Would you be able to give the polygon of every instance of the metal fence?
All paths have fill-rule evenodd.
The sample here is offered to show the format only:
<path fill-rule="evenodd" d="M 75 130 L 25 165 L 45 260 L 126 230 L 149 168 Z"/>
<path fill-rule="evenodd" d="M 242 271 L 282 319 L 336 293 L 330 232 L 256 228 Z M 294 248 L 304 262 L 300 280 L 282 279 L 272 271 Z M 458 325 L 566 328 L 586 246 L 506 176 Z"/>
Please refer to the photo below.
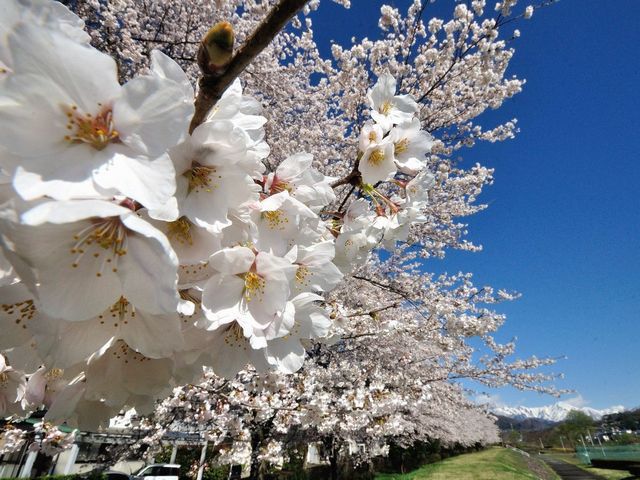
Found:
<path fill-rule="evenodd" d="M 629 444 L 631 445 L 608 446 L 576 447 L 576 454 L 582 463 L 586 464 L 590 464 L 592 459 L 621 460 L 637 461 L 640 462 L 640 444 Z"/>

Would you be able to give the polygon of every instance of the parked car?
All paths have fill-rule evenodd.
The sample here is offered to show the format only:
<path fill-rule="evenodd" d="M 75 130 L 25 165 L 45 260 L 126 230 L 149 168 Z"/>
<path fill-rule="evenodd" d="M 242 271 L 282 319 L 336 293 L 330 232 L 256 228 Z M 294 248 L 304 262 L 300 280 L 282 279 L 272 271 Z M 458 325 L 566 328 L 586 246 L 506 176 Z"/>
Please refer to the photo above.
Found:
<path fill-rule="evenodd" d="M 179 473 L 180 465 L 176 464 L 153 464 L 144 467 L 130 478 L 133 480 L 179 480 Z"/>
<path fill-rule="evenodd" d="M 113 471 L 110 470 L 108 471 L 103 472 L 103 477 L 107 480 L 130 480 L 132 476 L 123 472 Z"/>
<path fill-rule="evenodd" d="M 73 475 L 79 480 L 131 480 L 132 476 L 129 474 L 123 472 L 111 470 L 104 470 L 104 467 L 99 467 L 94 469 L 77 474 Z"/>
<path fill-rule="evenodd" d="M 242 466 L 240 465 L 234 465 L 230 467 L 229 473 L 228 480 L 240 480 L 241 478 L 242 470 Z"/>

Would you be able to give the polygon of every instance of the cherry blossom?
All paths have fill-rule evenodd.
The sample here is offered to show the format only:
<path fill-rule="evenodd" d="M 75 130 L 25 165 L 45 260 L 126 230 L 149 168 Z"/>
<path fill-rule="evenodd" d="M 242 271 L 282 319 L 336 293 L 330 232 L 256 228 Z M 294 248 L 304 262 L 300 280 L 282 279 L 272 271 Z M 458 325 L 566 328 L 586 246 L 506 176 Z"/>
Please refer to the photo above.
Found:
<path fill-rule="evenodd" d="M 254 334 L 254 330 L 263 330 L 274 322 L 276 317 L 284 313 L 286 304 L 290 294 L 290 283 L 293 279 L 296 269 L 294 265 L 286 259 L 275 256 L 265 252 L 256 252 L 246 247 L 224 248 L 210 257 L 210 265 L 219 272 L 205 283 L 202 300 L 204 313 L 211 324 L 209 328 L 214 329 L 233 321 L 238 321 L 242 328 L 250 333 L 249 338 L 259 344 L 259 337 Z"/>
<path fill-rule="evenodd" d="M 16 370 L 7 364 L 4 356 L 0 354 L 0 416 L 4 417 L 21 412 L 20 401 L 24 395 L 26 387 L 25 374 Z"/>
<path fill-rule="evenodd" d="M 190 96 L 185 96 L 184 80 L 171 77 L 179 71 L 170 59 L 159 52 L 154 53 L 152 74 L 139 77 L 122 86 L 118 84 L 115 64 L 111 58 L 98 51 L 54 31 L 45 31 L 32 25 L 20 24 L 9 34 L 8 43 L 13 53 L 13 73 L 4 83 L 5 96 L 14 103 L 0 112 L 0 140 L 5 148 L 20 159 L 14 182 L 15 189 L 27 200 L 45 195 L 61 200 L 86 197 L 103 197 L 115 192 L 133 198 L 149 208 L 157 208 L 166 203 L 175 191 L 173 167 L 165 150 L 186 135 L 186 123 L 193 110 Z M 160 101 L 164 98 L 172 98 L 171 102 Z"/>
<path fill-rule="evenodd" d="M 177 258 L 166 237 L 133 211 L 123 206 L 99 200 L 45 202 L 23 213 L 21 223 L 6 220 L 1 227 L 12 243 L 12 252 L 26 262 L 36 273 L 38 285 L 35 289 L 45 312 L 51 316 L 71 321 L 85 320 L 100 315 L 124 297 L 134 306 L 152 314 L 172 313 L 176 310 L 178 299 L 175 287 L 177 279 Z M 65 276 L 65 282 L 58 281 L 61 274 Z"/>
<path fill-rule="evenodd" d="M 377 124 L 381 126 L 385 133 L 389 131 L 394 124 L 401 124 L 410 121 L 413 117 L 414 113 L 418 111 L 418 106 L 414 99 L 407 95 L 396 95 L 397 84 L 395 79 L 392 75 L 385 73 L 379 77 L 378 81 L 374 87 L 367 92 L 367 97 L 371 111 L 371 115 Z"/>

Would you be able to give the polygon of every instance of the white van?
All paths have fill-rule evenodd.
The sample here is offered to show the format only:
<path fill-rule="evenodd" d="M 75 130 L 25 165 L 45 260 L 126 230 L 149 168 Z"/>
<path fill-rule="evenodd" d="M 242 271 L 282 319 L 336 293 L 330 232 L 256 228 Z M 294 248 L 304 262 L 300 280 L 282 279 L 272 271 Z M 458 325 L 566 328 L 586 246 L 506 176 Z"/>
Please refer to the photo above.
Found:
<path fill-rule="evenodd" d="M 153 464 L 142 468 L 139 472 L 131 477 L 135 480 L 179 480 L 179 473 L 180 465 L 176 464 Z"/>

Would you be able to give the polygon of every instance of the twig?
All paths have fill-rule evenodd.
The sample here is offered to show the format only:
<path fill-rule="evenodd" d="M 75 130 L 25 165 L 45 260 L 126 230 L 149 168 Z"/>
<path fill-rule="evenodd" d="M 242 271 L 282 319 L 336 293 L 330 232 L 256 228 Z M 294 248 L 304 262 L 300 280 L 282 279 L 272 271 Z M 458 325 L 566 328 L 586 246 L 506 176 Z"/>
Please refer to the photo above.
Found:
<path fill-rule="evenodd" d="M 410 294 L 402 290 L 392 286 L 359 275 L 352 275 L 352 278 L 368 282 L 377 287 L 390 291 L 399 295 L 403 297 L 418 313 L 421 316 L 428 321 L 431 321 L 431 316 L 427 317 L 421 310 L 418 304 L 411 298 Z"/>
<path fill-rule="evenodd" d="M 199 82 L 199 91 L 195 103 L 195 112 L 189 128 L 190 133 L 205 120 L 208 113 L 229 86 L 255 58 L 259 55 L 283 28 L 290 19 L 306 4 L 308 0 L 281 0 L 279 4 L 275 6 L 264 20 L 236 53 L 223 73 L 216 76 L 204 73 Z"/>
<path fill-rule="evenodd" d="M 337 180 L 331 184 L 331 187 L 335 189 L 336 188 L 343 185 L 350 184 L 355 186 L 360 182 L 361 178 L 360 172 L 358 170 L 358 161 L 355 166 L 351 172 L 347 175 Z"/>
<path fill-rule="evenodd" d="M 349 318 L 363 316 L 372 316 L 376 314 L 389 309 L 398 308 L 401 304 L 398 302 L 394 302 L 394 303 L 375 309 L 369 311 L 359 312 L 343 316 L 345 318 Z"/>
<path fill-rule="evenodd" d="M 353 193 L 356 187 L 356 185 L 353 185 L 347 194 L 342 201 L 338 209 L 338 212 L 341 212 L 343 207 L 344 207 L 348 199 Z"/>

